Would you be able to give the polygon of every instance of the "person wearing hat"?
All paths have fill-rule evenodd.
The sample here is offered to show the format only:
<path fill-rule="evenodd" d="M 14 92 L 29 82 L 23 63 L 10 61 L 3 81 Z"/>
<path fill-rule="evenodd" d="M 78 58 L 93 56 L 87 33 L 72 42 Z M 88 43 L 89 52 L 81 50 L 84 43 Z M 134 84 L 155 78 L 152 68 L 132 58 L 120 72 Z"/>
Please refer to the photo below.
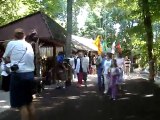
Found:
<path fill-rule="evenodd" d="M 29 120 L 34 119 L 35 113 L 34 105 L 32 103 L 32 91 L 34 76 L 34 68 L 35 70 L 34 61 L 34 53 L 32 47 L 29 43 L 25 41 L 25 34 L 23 30 L 24 29 L 19 28 L 14 30 L 14 39 L 7 44 L 3 57 L 6 63 L 7 62 L 9 61 L 11 65 L 11 72 L 10 91 L 10 103 L 12 108 L 17 108 L 20 110 L 21 118 L 23 120 Z M 9 58 L 9 60 L 6 59 Z"/>

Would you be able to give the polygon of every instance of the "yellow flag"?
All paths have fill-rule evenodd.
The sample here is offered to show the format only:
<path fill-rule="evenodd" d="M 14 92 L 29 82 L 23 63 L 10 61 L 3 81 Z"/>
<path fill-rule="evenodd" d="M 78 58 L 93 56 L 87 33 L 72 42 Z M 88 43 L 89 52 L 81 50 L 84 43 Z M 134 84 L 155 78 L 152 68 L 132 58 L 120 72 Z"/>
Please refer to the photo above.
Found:
<path fill-rule="evenodd" d="M 101 55 L 102 51 L 101 38 L 101 37 L 102 36 L 98 35 L 95 41 L 94 40 L 94 44 L 98 47 L 98 55 Z"/>

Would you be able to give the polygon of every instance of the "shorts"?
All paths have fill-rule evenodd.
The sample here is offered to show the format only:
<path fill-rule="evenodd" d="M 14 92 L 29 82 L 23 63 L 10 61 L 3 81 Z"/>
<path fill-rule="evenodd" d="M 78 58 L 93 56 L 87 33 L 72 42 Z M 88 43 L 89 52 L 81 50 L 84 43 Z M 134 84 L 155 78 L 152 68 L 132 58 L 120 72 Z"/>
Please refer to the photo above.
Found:
<path fill-rule="evenodd" d="M 25 105 L 29 105 L 32 101 L 33 97 L 32 99 L 32 94 L 34 87 L 34 72 L 27 72 L 23 73 L 11 73 L 10 94 L 10 103 L 12 108 L 19 108 Z"/>

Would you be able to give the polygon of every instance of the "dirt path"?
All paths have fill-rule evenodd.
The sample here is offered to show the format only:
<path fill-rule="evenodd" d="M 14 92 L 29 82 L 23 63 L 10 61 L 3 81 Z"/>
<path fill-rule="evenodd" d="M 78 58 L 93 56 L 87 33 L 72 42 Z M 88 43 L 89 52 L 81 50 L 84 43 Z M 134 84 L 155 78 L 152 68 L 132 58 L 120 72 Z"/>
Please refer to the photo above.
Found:
<path fill-rule="evenodd" d="M 60 89 L 58 90 L 52 89 L 48 89 L 43 92 L 35 101 L 37 113 L 38 120 L 160 120 L 159 112 L 160 114 L 160 89 L 154 85 L 145 80 L 139 78 L 126 81 L 126 82 L 123 86 L 123 93 L 119 94 L 119 98 L 115 101 L 111 101 L 107 96 L 103 95 L 97 90 L 96 81 L 96 77 L 90 75 L 87 88 L 85 87 L 77 88 L 74 83 L 73 85 L 65 90 Z M 18 112 L 9 110 L 0 114 L 0 120 L 20 120 Z"/>

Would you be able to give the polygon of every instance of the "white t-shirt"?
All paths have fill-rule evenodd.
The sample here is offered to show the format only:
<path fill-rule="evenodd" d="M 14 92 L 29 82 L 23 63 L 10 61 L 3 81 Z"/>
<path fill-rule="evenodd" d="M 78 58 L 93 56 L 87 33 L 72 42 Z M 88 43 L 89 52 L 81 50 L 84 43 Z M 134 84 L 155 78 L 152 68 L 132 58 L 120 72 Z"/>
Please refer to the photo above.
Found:
<path fill-rule="evenodd" d="M 124 58 L 116 58 L 117 64 L 118 67 L 123 68 L 124 66 Z"/>
<path fill-rule="evenodd" d="M 10 41 L 7 45 L 5 52 L 3 56 L 4 58 L 6 57 L 10 57 L 11 63 L 11 67 L 13 64 L 17 64 L 18 62 L 19 70 L 16 72 L 33 72 L 35 68 L 34 63 L 34 53 L 31 45 L 23 39 L 21 40 L 16 40 Z"/>
<path fill-rule="evenodd" d="M 112 60 L 111 59 L 109 60 L 105 60 L 103 66 L 103 74 L 108 74 L 108 69 L 110 68 Z"/>

